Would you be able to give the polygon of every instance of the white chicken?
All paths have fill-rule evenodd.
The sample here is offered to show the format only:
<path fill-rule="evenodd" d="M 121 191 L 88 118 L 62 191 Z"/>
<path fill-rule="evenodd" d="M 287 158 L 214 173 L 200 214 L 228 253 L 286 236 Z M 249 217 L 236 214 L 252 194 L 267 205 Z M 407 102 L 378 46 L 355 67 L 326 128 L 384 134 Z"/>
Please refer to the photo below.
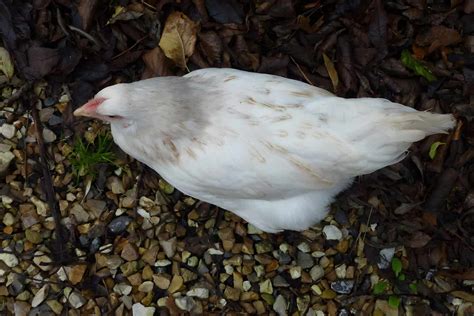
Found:
<path fill-rule="evenodd" d="M 356 176 L 369 173 L 402 160 L 411 144 L 431 134 L 446 132 L 456 124 L 453 116 L 417 111 L 408 107 L 379 98 L 346 99 L 338 97 L 327 91 L 298 81 L 271 75 L 252 73 L 231 69 L 208 68 L 191 72 L 183 77 L 159 77 L 127 84 L 117 84 L 103 89 L 90 101 L 75 111 L 75 115 L 92 117 L 110 122 L 114 140 L 125 152 L 152 168 L 167 181 L 185 194 L 233 212 L 263 231 L 274 233 L 283 230 L 304 230 L 324 218 L 335 195 L 348 187 Z"/>

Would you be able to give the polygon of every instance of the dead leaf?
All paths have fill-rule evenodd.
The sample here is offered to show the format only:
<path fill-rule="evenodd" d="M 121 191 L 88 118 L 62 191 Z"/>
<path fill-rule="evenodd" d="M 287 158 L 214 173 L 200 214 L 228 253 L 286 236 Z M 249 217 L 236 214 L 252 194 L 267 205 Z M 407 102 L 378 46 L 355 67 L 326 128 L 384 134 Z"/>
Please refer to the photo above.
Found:
<path fill-rule="evenodd" d="M 333 85 L 334 91 L 336 91 L 339 83 L 339 80 L 338 75 L 333 63 L 328 56 L 324 53 L 322 53 L 325 66 L 330 78 Z"/>
<path fill-rule="evenodd" d="M 462 40 L 461 36 L 457 30 L 453 29 L 440 25 L 435 25 L 430 28 L 428 32 L 420 34 L 417 36 L 415 41 L 417 45 L 422 46 L 429 46 L 428 53 L 430 53 L 436 50 L 441 47 L 452 45 L 458 43 Z"/>
<path fill-rule="evenodd" d="M 419 231 L 417 232 L 416 232 L 412 235 L 410 240 L 407 241 L 406 246 L 407 246 L 411 248 L 421 248 L 427 245 L 431 238 L 430 236 L 420 231 Z"/>
<path fill-rule="evenodd" d="M 78 7 L 77 7 L 80 18 L 81 17 L 82 27 L 85 31 L 89 30 L 93 22 L 93 18 L 97 9 L 99 2 L 98 0 L 80 0 Z"/>
<path fill-rule="evenodd" d="M 207 59 L 212 65 L 219 66 L 222 62 L 222 58 L 223 46 L 221 38 L 219 37 L 217 33 L 213 31 L 203 32 L 199 34 L 199 43 L 202 50 Z"/>
<path fill-rule="evenodd" d="M 143 54 L 142 58 L 146 66 L 145 70 L 142 75 L 142 79 L 146 79 L 157 76 L 166 76 L 173 75 L 169 68 L 171 62 L 165 56 L 163 52 L 160 47 L 157 47 Z"/>
<path fill-rule="evenodd" d="M 14 72 L 14 66 L 11 58 L 9 53 L 5 48 L 1 47 L 0 48 L 0 71 L 4 73 L 7 77 L 9 79 L 13 78 Z"/>
<path fill-rule="evenodd" d="M 235 0 L 228 0 L 224 1 L 220 0 L 206 0 L 205 3 L 210 16 L 216 21 L 223 24 L 227 24 L 231 23 L 242 24 L 243 22 L 244 13 L 241 5 Z"/>
<path fill-rule="evenodd" d="M 176 63 L 180 68 L 186 68 L 186 64 L 187 58 L 193 54 L 195 48 L 196 36 L 199 26 L 199 25 L 190 19 L 184 14 L 181 12 L 174 12 L 169 15 L 166 21 L 163 33 L 161 38 L 159 44 L 165 55 Z"/>

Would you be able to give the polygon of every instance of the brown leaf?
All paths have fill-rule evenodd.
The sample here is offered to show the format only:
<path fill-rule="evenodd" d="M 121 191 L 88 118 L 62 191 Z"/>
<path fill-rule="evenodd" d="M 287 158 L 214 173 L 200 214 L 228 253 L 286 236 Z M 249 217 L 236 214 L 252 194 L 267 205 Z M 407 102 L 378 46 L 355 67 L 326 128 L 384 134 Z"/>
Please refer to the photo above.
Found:
<path fill-rule="evenodd" d="M 223 47 L 221 38 L 219 37 L 217 33 L 213 31 L 203 32 L 199 34 L 199 43 L 202 50 L 204 54 L 207 58 L 211 65 L 220 66 L 222 61 L 222 57 Z"/>
<path fill-rule="evenodd" d="M 375 47 L 379 49 L 378 51 L 378 55 L 381 59 L 386 56 L 387 50 L 387 26 L 388 22 L 387 15 L 384 8 L 384 1 L 378 0 L 373 1 L 374 8 L 373 15 L 370 22 L 369 26 L 368 35 L 370 40 Z"/>
<path fill-rule="evenodd" d="M 29 70 L 27 70 L 31 75 L 32 77 L 39 78 L 49 74 L 54 68 L 60 60 L 60 56 L 57 49 L 54 49 L 42 47 L 31 47 L 28 51 Z"/>
<path fill-rule="evenodd" d="M 339 83 L 339 79 L 338 74 L 335 68 L 333 63 L 328 56 L 324 53 L 322 53 L 325 66 L 330 78 L 333 85 L 334 91 L 336 91 Z"/>
<path fill-rule="evenodd" d="M 180 68 L 186 68 L 186 64 L 187 58 L 193 54 L 195 48 L 196 36 L 199 26 L 198 24 L 194 22 L 181 12 L 172 12 L 169 16 L 166 21 L 163 33 L 161 38 L 159 44 L 165 55 L 176 63 Z"/>
<path fill-rule="evenodd" d="M 80 18 L 81 16 L 82 24 L 82 28 L 87 31 L 91 27 L 93 20 L 94 15 L 96 11 L 99 1 L 97 0 L 80 0 L 79 4 L 77 8 Z"/>
<path fill-rule="evenodd" d="M 428 32 L 420 34 L 417 36 L 415 41 L 417 45 L 422 46 L 429 46 L 428 53 L 430 53 L 436 50 L 441 47 L 452 45 L 458 43 L 462 40 L 461 36 L 457 30 L 448 28 L 444 26 L 440 25 L 436 25 L 431 27 L 431 28 Z"/>
<path fill-rule="evenodd" d="M 428 235 L 420 231 L 418 231 L 411 236 L 411 239 L 407 241 L 406 246 L 412 248 L 421 248 L 428 244 L 428 243 L 431 239 L 432 238 Z"/>
<path fill-rule="evenodd" d="M 146 66 L 145 70 L 142 75 L 142 79 L 145 79 L 157 76 L 168 76 L 173 74 L 170 70 L 170 61 L 166 57 L 160 47 L 157 47 L 151 50 L 150 50 L 143 54 L 142 58 Z"/>
<path fill-rule="evenodd" d="M 206 0 L 205 3 L 210 16 L 216 21 L 223 24 L 227 24 L 231 23 L 242 24 L 243 22 L 244 13 L 242 7 L 242 5 L 235 0 L 228 0 L 224 1 L 220 0 Z"/>

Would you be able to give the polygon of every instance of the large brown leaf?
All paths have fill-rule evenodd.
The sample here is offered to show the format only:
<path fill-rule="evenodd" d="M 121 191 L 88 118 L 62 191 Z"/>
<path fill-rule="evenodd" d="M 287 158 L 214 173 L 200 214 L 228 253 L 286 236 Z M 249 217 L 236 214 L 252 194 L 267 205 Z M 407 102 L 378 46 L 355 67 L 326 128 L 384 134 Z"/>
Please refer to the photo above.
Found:
<path fill-rule="evenodd" d="M 159 44 L 165 55 L 176 63 L 180 68 L 186 68 L 186 64 L 187 58 L 193 54 L 195 47 L 196 39 L 196 35 L 199 28 L 199 25 L 190 19 L 184 14 L 180 12 L 174 12 L 169 15 L 166 21 L 163 33 L 161 38 Z"/>

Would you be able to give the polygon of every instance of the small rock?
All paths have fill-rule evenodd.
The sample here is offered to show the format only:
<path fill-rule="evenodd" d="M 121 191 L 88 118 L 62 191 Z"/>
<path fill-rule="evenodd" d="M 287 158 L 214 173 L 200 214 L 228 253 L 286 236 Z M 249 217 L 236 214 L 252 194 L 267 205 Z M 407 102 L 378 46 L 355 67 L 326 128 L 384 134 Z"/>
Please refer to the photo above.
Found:
<path fill-rule="evenodd" d="M 16 266 L 19 264 L 19 260 L 18 259 L 14 254 L 8 253 L 0 253 L 0 260 L 4 262 L 7 266 L 11 268 Z"/>
<path fill-rule="evenodd" d="M 40 251 L 36 251 L 33 258 L 33 261 L 40 269 L 44 271 L 48 271 L 51 270 L 52 266 L 51 263 L 53 262 L 51 258 L 47 255 Z"/>
<path fill-rule="evenodd" d="M 5 151 L 7 152 L 0 152 L 0 174 L 2 174 L 7 171 L 8 168 L 11 162 L 15 157 L 10 151 Z"/>
<path fill-rule="evenodd" d="M 311 267 L 310 274 L 313 281 L 317 281 L 322 278 L 325 274 L 325 273 L 324 269 L 320 266 L 319 265 L 315 265 L 312 269 Z"/>
<path fill-rule="evenodd" d="M 0 134 L 2 134 L 5 138 L 10 139 L 14 137 L 16 133 L 16 129 L 14 125 L 5 123 L 0 126 Z"/>
<path fill-rule="evenodd" d="M 170 285 L 170 280 L 164 276 L 162 275 L 153 275 L 153 281 L 156 286 L 161 289 L 164 290 L 168 289 L 168 288 Z"/>
<path fill-rule="evenodd" d="M 131 286 L 127 284 L 119 283 L 121 284 L 115 284 L 113 288 L 113 291 L 116 293 L 120 295 L 128 295 L 130 294 L 132 290 L 132 286 Z"/>
<path fill-rule="evenodd" d="M 212 255 L 223 255 L 224 253 L 224 252 L 218 249 L 213 248 L 209 248 L 208 251 L 209 254 Z"/>
<path fill-rule="evenodd" d="M 199 261 L 199 260 L 196 256 L 192 256 L 187 260 L 187 264 L 191 267 L 196 267 Z"/>
<path fill-rule="evenodd" d="M 380 250 L 379 255 L 379 261 L 377 264 L 378 268 L 381 269 L 386 269 L 390 267 L 390 265 L 395 253 L 395 248 L 393 247 L 389 248 L 387 248 Z"/>
<path fill-rule="evenodd" d="M 53 114 L 55 110 L 55 108 L 53 107 L 45 107 L 47 108 L 42 108 L 39 112 L 39 117 L 41 122 L 47 122 Z"/>
<path fill-rule="evenodd" d="M 83 306 L 86 302 L 85 298 L 82 295 L 75 291 L 74 291 L 68 296 L 68 300 L 72 307 L 76 309 L 77 309 Z"/>
<path fill-rule="evenodd" d="M 193 297 L 197 297 L 203 299 L 207 299 L 209 296 L 209 290 L 206 288 L 193 288 L 186 293 L 187 296 Z"/>
<path fill-rule="evenodd" d="M 6 212 L 4 216 L 2 221 L 5 226 L 9 226 L 13 225 L 16 221 L 14 216 L 10 213 Z"/>
<path fill-rule="evenodd" d="M 282 276 L 278 275 L 273 279 L 273 285 L 276 287 L 288 287 L 289 285 L 289 284 Z"/>
<path fill-rule="evenodd" d="M 62 124 L 63 120 L 61 116 L 53 115 L 49 118 L 48 123 L 49 126 L 53 126 L 57 125 Z"/>
<path fill-rule="evenodd" d="M 102 200 L 88 199 L 85 203 L 86 208 L 93 214 L 95 218 L 99 218 L 105 209 L 106 207 L 106 202 Z"/>
<path fill-rule="evenodd" d="M 45 143 L 50 143 L 54 142 L 57 138 L 57 136 L 51 130 L 47 128 L 43 128 L 43 136 Z"/>
<path fill-rule="evenodd" d="M 290 275 L 292 279 L 297 279 L 301 277 L 301 267 L 297 266 L 293 266 L 295 267 L 291 267 L 289 273 L 290 271 Z"/>
<path fill-rule="evenodd" d="M 300 243 L 297 247 L 301 252 L 308 253 L 311 251 L 310 247 L 307 242 L 304 242 Z"/>
<path fill-rule="evenodd" d="M 107 179 L 107 188 L 109 188 L 112 192 L 113 194 L 117 194 L 116 195 L 125 193 L 125 190 L 122 182 L 121 179 L 115 176 L 112 176 Z"/>
<path fill-rule="evenodd" d="M 297 308 L 303 315 L 308 308 L 310 301 L 310 297 L 309 295 L 305 295 L 301 297 L 297 297 Z"/>
<path fill-rule="evenodd" d="M 186 297 L 179 297 L 175 298 L 175 303 L 178 308 L 182 310 L 190 312 L 195 306 L 196 304 L 193 298 L 185 296 Z"/>
<path fill-rule="evenodd" d="M 35 205 L 37 214 L 41 216 L 47 217 L 48 215 L 48 206 L 46 203 L 34 196 L 32 196 L 30 200 Z"/>
<path fill-rule="evenodd" d="M 330 300 L 335 298 L 337 295 L 337 293 L 330 289 L 326 289 L 322 292 L 321 297 L 324 299 Z"/>
<path fill-rule="evenodd" d="M 342 233 L 340 229 L 334 225 L 327 225 L 323 228 L 323 232 L 327 240 L 341 240 L 342 238 Z"/>
<path fill-rule="evenodd" d="M 25 316 L 29 315 L 31 308 L 30 304 L 26 302 L 17 301 L 13 304 L 13 308 L 14 314 L 16 316 Z M 6 312 L 6 310 L 3 310 L 3 312 Z M 8 315 L 8 313 L 5 313 L 5 315 Z"/>
<path fill-rule="evenodd" d="M 264 293 L 271 294 L 273 293 L 273 288 L 271 280 L 267 279 L 266 280 L 259 283 L 260 293 Z"/>
<path fill-rule="evenodd" d="M 331 289 L 340 294 L 347 294 L 351 293 L 352 290 L 354 285 L 354 281 L 352 280 L 338 280 L 331 283 Z"/>
<path fill-rule="evenodd" d="M 281 294 L 279 295 L 278 295 L 273 305 L 273 310 L 280 316 L 286 316 L 287 314 L 287 303 L 285 298 Z"/>
<path fill-rule="evenodd" d="M 132 220 L 130 217 L 126 216 L 115 217 L 108 225 L 108 228 L 112 233 L 117 234 L 124 232 L 128 225 Z"/>
<path fill-rule="evenodd" d="M 154 286 L 154 283 L 150 281 L 146 281 L 139 285 L 138 290 L 138 291 L 142 292 L 147 293 L 152 291 Z"/>
<path fill-rule="evenodd" d="M 149 210 L 153 208 L 156 204 L 153 200 L 145 196 L 141 196 L 139 200 L 139 206 L 143 207 L 144 209 Z"/>
<path fill-rule="evenodd" d="M 299 252 L 298 251 L 297 260 L 297 264 L 303 269 L 307 269 L 313 266 L 314 262 L 313 258 L 309 253 Z"/>
<path fill-rule="evenodd" d="M 69 267 L 66 267 L 65 270 L 67 275 L 67 279 L 71 282 L 71 284 L 75 285 L 81 282 L 83 278 L 84 274 L 87 269 L 87 265 L 85 264 L 80 264 Z"/>
<path fill-rule="evenodd" d="M 40 290 L 38 290 L 33 298 L 32 303 L 31 301 L 31 306 L 34 308 L 40 305 L 45 299 L 48 295 L 49 289 L 49 284 L 45 284 Z"/>
<path fill-rule="evenodd" d="M 174 293 L 180 290 L 184 283 L 184 281 L 182 277 L 178 275 L 174 275 L 170 284 L 168 291 L 170 294 Z"/>
<path fill-rule="evenodd" d="M 265 253 L 270 252 L 273 250 L 271 243 L 267 242 L 261 242 L 256 244 L 255 245 L 255 249 L 257 253 L 257 254 L 261 254 Z"/>
<path fill-rule="evenodd" d="M 90 214 L 84 210 L 84 209 L 80 204 L 76 203 L 75 202 L 70 210 L 70 214 L 73 215 L 77 222 L 80 224 L 88 222 L 90 219 Z"/>
<path fill-rule="evenodd" d="M 129 243 L 126 243 L 123 248 L 121 254 L 121 256 L 124 260 L 129 261 L 134 261 L 138 259 L 139 258 L 139 254 L 135 246 Z"/>
<path fill-rule="evenodd" d="M 245 281 L 243 281 L 242 285 L 242 289 L 245 291 L 249 291 L 252 287 L 251 283 L 247 280 Z"/>
<path fill-rule="evenodd" d="M 38 244 L 42 242 L 42 237 L 40 232 L 32 230 L 33 229 L 27 229 L 25 232 L 25 236 L 27 240 L 34 244 Z"/>
<path fill-rule="evenodd" d="M 122 265 L 123 261 L 118 255 L 113 255 L 106 257 L 106 264 L 109 269 L 114 270 L 118 269 L 118 268 Z"/>
<path fill-rule="evenodd" d="M 46 303 L 56 315 L 60 315 L 63 309 L 63 304 L 56 300 L 48 300 Z"/>
<path fill-rule="evenodd" d="M 153 316 L 155 312 L 156 307 L 146 307 L 140 303 L 134 303 L 132 307 L 132 315 L 141 316 Z"/>
<path fill-rule="evenodd" d="M 165 253 L 168 258 L 172 259 L 176 251 L 176 243 L 177 241 L 176 237 L 174 237 L 168 240 L 160 240 L 159 242 Z"/>
<path fill-rule="evenodd" d="M 238 301 L 239 300 L 241 291 L 240 290 L 230 286 L 227 286 L 225 289 L 224 293 L 224 297 L 229 300 L 236 301 Z"/>
<path fill-rule="evenodd" d="M 335 271 L 337 278 L 341 279 L 345 279 L 346 277 L 346 273 L 347 269 L 345 264 L 343 264 L 335 268 Z"/>

